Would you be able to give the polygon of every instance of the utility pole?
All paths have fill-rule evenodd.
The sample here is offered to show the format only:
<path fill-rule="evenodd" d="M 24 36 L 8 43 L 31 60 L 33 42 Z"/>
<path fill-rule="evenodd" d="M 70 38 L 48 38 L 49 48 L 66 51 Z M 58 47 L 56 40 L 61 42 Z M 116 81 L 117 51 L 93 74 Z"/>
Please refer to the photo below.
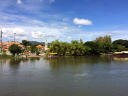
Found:
<path fill-rule="evenodd" d="M 1 36 L 0 36 L 1 48 L 0 47 L 1 51 L 1 55 L 2 53 L 3 46 L 2 41 L 2 33 L 3 35 L 2 29 L 0 33 Z"/>

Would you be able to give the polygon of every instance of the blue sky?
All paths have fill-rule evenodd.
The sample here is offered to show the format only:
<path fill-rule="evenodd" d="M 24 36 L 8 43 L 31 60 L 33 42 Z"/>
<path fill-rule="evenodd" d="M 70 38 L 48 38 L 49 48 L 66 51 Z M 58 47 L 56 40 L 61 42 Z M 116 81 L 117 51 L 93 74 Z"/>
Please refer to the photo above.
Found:
<path fill-rule="evenodd" d="M 46 39 L 50 42 L 57 39 L 64 41 L 67 41 L 83 39 L 85 41 L 94 40 L 97 36 L 111 35 L 113 40 L 118 39 L 127 39 L 128 37 L 128 19 L 127 21 L 128 15 L 128 10 L 127 12 L 128 6 L 128 1 L 126 0 L 0 0 L 0 27 L 2 28 L 3 34 L 3 39 L 4 41 L 8 41 L 13 40 L 13 34 L 16 33 L 16 38 L 19 42 L 23 39 L 32 40 L 45 41 Z"/>

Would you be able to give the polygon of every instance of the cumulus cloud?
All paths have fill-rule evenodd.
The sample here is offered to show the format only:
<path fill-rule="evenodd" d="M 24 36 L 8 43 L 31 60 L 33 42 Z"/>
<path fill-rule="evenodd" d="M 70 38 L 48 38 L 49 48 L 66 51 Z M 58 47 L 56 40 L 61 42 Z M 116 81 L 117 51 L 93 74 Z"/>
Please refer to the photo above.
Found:
<path fill-rule="evenodd" d="M 31 35 L 34 39 L 39 39 L 43 38 L 43 36 L 42 32 L 32 32 Z"/>
<path fill-rule="evenodd" d="M 47 39 L 52 40 L 59 39 L 63 36 L 64 32 L 64 29 L 55 28 L 51 27 L 50 28 L 48 27 L 39 27 L 35 28 L 31 35 L 32 37 L 32 38 L 36 39 L 40 39 L 41 40 L 42 39 L 43 40 Z"/>
<path fill-rule="evenodd" d="M 25 36 L 25 34 L 26 34 L 24 29 L 20 28 L 15 28 L 13 29 L 12 29 L 14 34 L 15 32 L 17 36 Z"/>
<path fill-rule="evenodd" d="M 16 27 L 12 27 L 2 28 L 3 34 L 3 41 L 7 41 L 14 40 L 14 33 L 16 33 L 16 40 L 20 41 L 24 39 L 31 40 L 43 41 L 48 40 L 48 42 L 50 42 L 57 39 L 59 40 L 66 41 L 76 40 L 83 39 L 85 41 L 96 40 L 94 39 L 100 36 L 111 35 L 113 40 L 120 39 L 127 39 L 128 36 L 127 31 L 128 30 L 119 30 L 103 31 L 105 30 L 101 31 L 85 31 L 78 28 L 72 27 L 71 26 L 67 28 L 66 29 L 62 27 L 62 28 L 48 26 L 42 27 L 30 27 L 18 26 Z M 124 33 L 125 35 L 125 36 L 123 35 Z M 75 35 L 74 33 L 75 31 Z"/>
<path fill-rule="evenodd" d="M 5 27 L 7 28 L 2 28 L 3 36 L 3 40 L 6 41 L 12 41 L 14 38 L 14 32 L 15 34 L 16 32 L 15 37 L 18 41 L 24 40 L 23 39 L 27 38 L 27 34 L 23 28 L 17 27 Z"/>
<path fill-rule="evenodd" d="M 17 4 L 22 4 L 22 0 L 17 0 Z"/>
<path fill-rule="evenodd" d="M 74 18 L 73 22 L 75 23 L 73 24 L 80 25 L 92 25 L 93 24 L 91 20 L 85 19 Z"/>
<path fill-rule="evenodd" d="M 11 35 L 15 33 L 19 36 L 24 36 L 26 34 L 24 29 L 17 27 L 11 27 L 13 28 L 9 27 L 11 28 L 2 28 L 2 32 L 3 30 L 4 34 L 8 34 Z"/>

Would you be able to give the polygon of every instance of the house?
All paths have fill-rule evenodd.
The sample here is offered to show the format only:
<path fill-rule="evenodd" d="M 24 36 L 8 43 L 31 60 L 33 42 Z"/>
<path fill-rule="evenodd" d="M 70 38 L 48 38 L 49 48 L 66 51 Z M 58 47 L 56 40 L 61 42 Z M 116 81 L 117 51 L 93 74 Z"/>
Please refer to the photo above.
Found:
<path fill-rule="evenodd" d="M 9 48 L 11 45 L 16 44 L 22 48 L 23 50 L 24 48 L 24 47 L 20 42 L 16 42 L 10 41 L 12 42 L 2 42 L 2 46 L 1 45 L 0 43 L 0 49 L 2 47 L 3 53 L 4 52 L 6 52 L 6 54 L 10 55 Z"/>
<path fill-rule="evenodd" d="M 37 48 L 40 53 L 41 51 L 41 53 L 45 51 L 45 46 L 39 45 L 37 45 L 36 48 Z"/>

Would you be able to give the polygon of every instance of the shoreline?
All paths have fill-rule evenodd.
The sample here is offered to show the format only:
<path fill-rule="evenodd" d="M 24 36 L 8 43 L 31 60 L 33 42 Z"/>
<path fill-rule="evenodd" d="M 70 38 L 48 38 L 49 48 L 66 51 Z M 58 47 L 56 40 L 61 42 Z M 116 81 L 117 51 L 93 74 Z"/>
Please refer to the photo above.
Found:
<path fill-rule="evenodd" d="M 59 58 L 59 57 L 81 57 L 81 56 L 69 56 L 69 55 L 68 56 L 59 56 L 57 55 L 57 56 L 51 56 L 52 57 L 46 56 L 46 55 L 28 55 L 27 57 L 26 55 L 20 55 L 20 56 L 16 56 L 16 58 L 41 58 L 41 57 L 53 58 L 56 57 L 56 58 Z M 112 57 L 117 57 L 117 58 L 128 58 L 128 54 L 101 54 L 101 55 L 85 55 L 84 57 L 91 57 L 94 56 L 95 57 L 95 56 L 112 56 Z M 10 55 L 0 55 L 1 59 L 2 57 L 12 58 L 13 56 Z M 83 56 L 82 57 L 83 57 Z"/>

